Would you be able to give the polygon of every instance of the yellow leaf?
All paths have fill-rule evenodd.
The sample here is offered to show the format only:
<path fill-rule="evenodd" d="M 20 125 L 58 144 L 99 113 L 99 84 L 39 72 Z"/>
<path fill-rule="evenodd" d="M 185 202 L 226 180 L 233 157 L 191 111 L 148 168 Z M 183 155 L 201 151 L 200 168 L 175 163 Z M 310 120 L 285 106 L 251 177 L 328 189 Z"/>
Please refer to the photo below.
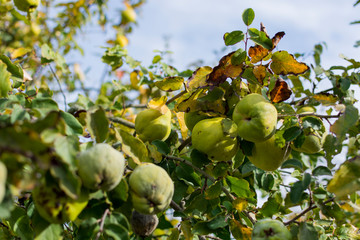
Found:
<path fill-rule="evenodd" d="M 183 139 L 186 139 L 188 136 L 188 129 L 185 123 L 184 117 L 185 113 L 186 112 L 176 112 L 177 119 L 180 127 L 181 134 Z"/>
<path fill-rule="evenodd" d="M 208 75 L 212 72 L 212 68 L 208 66 L 198 68 L 196 71 L 194 71 L 191 77 L 187 80 L 186 85 L 189 92 L 190 90 L 190 92 L 195 89 L 197 89 L 200 87 L 206 86 L 209 84 L 206 82 Z"/>
<path fill-rule="evenodd" d="M 248 202 L 244 199 L 242 198 L 238 198 L 234 200 L 232 204 L 234 208 L 240 212 L 244 210 L 247 206 Z"/>
<path fill-rule="evenodd" d="M 163 114 L 164 114 L 168 111 L 169 111 L 168 107 L 166 106 L 167 98 L 166 96 L 164 96 L 157 98 L 153 98 L 153 99 L 149 101 L 148 106 L 150 108 L 158 110 Z"/>
<path fill-rule="evenodd" d="M 192 227 L 191 223 L 187 220 L 186 221 L 182 221 L 180 225 L 181 226 L 181 230 L 186 240 L 192 240 L 194 236 L 192 233 L 191 228 Z"/>
<path fill-rule="evenodd" d="M 131 85 L 134 89 L 138 89 L 139 88 L 138 84 L 140 80 L 139 72 L 140 71 L 136 70 L 130 73 L 130 79 Z"/>
<path fill-rule="evenodd" d="M 155 82 L 155 86 L 156 86 L 160 89 L 164 91 L 170 92 L 173 91 L 179 90 L 183 86 L 184 78 L 182 77 L 167 77 L 160 81 Z"/>
<path fill-rule="evenodd" d="M 11 59 L 13 59 L 24 56 L 25 55 L 31 51 L 33 50 L 30 48 L 18 48 L 16 49 L 13 51 L 12 51 L 11 55 Z"/>
<path fill-rule="evenodd" d="M 249 56 L 251 59 L 251 63 L 256 63 L 262 60 L 269 54 L 269 50 L 259 45 L 257 45 L 249 48 L 248 52 Z"/>
<path fill-rule="evenodd" d="M 334 95 L 326 93 L 323 93 L 319 94 L 312 96 L 312 98 L 321 103 L 321 104 L 326 106 L 333 105 L 338 101 L 337 97 Z"/>
<path fill-rule="evenodd" d="M 231 219 L 230 222 L 230 230 L 233 236 L 236 240 L 251 240 L 252 229 L 242 224 L 238 221 L 234 219 Z"/>
<path fill-rule="evenodd" d="M 275 74 L 280 75 L 287 75 L 291 74 L 296 75 L 302 74 L 309 70 L 309 68 L 305 63 L 299 62 L 296 60 L 294 56 L 290 54 L 286 51 L 279 51 L 272 54 L 272 61 L 270 65 L 270 67 Z"/>
<path fill-rule="evenodd" d="M 266 67 L 262 65 L 257 65 L 259 66 L 255 66 L 253 70 L 254 75 L 257 79 L 262 86 L 263 84 L 263 80 L 265 79 L 266 73 Z"/>

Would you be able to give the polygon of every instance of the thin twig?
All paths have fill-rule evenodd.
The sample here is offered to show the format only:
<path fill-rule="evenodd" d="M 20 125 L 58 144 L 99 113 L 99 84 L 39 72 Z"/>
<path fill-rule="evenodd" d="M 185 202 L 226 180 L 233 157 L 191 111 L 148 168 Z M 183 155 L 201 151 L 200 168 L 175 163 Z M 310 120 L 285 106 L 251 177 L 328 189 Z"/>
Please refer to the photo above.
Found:
<path fill-rule="evenodd" d="M 304 215 L 308 212 L 318 207 L 317 205 L 311 205 L 310 203 L 310 206 L 296 216 L 292 219 L 284 223 L 284 225 L 288 225 L 292 223 Z M 334 201 L 335 197 L 331 198 L 322 203 L 322 205 L 324 205 L 330 202 Z"/>
<path fill-rule="evenodd" d="M 178 151 L 181 152 L 185 147 L 191 143 L 191 137 L 190 137 L 186 139 L 185 139 L 178 148 Z"/>
<path fill-rule="evenodd" d="M 96 240 L 98 240 L 100 238 L 101 234 L 104 230 L 104 226 L 105 220 L 107 216 L 109 213 L 109 209 L 106 209 L 100 221 L 100 228 L 95 239 Z"/>
<path fill-rule="evenodd" d="M 213 236 L 207 235 L 203 235 L 203 237 L 216 240 L 221 240 L 223 239 Z"/>
<path fill-rule="evenodd" d="M 284 119 L 283 118 L 292 116 L 296 117 L 313 116 L 326 119 L 333 118 L 339 118 L 341 114 L 333 115 L 321 115 L 313 113 L 303 113 L 301 114 L 292 114 L 278 115 L 279 120 L 280 119 Z"/>
<path fill-rule="evenodd" d="M 128 104 L 130 105 L 125 105 L 125 108 L 147 108 L 147 105 L 145 104 Z"/>
<path fill-rule="evenodd" d="M 135 124 L 122 118 L 116 117 L 110 117 L 109 120 L 113 122 L 121 124 L 130 128 L 135 129 Z"/>
<path fill-rule="evenodd" d="M 171 207 L 177 211 L 182 212 L 183 212 L 184 209 L 177 204 L 177 203 L 172 200 L 170 204 Z"/>
<path fill-rule="evenodd" d="M 167 101 L 166 104 L 167 105 L 174 101 L 178 98 L 185 94 L 186 93 L 188 92 L 185 90 L 176 95 L 172 98 Z"/>
<path fill-rule="evenodd" d="M 66 95 L 65 95 L 63 90 L 62 89 L 60 81 L 57 75 L 50 64 L 48 65 L 57 82 L 59 86 L 59 89 L 62 95 L 64 100 L 65 110 L 66 112 L 67 110 L 67 106 Z"/>

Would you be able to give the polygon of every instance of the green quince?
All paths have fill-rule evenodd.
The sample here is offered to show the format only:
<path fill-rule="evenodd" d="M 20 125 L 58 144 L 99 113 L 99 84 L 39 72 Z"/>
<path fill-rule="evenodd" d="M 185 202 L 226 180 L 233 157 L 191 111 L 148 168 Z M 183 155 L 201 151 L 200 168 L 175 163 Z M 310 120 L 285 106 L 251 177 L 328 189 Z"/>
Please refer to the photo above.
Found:
<path fill-rule="evenodd" d="M 89 189 L 95 191 L 100 189 L 104 191 L 109 191 L 116 187 L 122 179 L 124 173 L 125 163 L 123 154 L 113 148 L 109 145 L 104 143 L 100 143 L 90 148 L 85 151 L 80 153 L 78 157 L 78 173 L 82 181 L 84 186 Z"/>
<path fill-rule="evenodd" d="M 192 134 L 192 144 L 194 148 L 203 153 L 207 154 L 208 158 L 213 161 L 226 161 L 231 160 L 236 153 L 238 149 L 237 132 L 237 126 L 232 120 L 227 118 L 217 117 L 218 118 L 205 119 L 198 122 L 193 129 Z"/>
<path fill-rule="evenodd" d="M 291 240 L 292 236 L 290 232 L 283 223 L 277 220 L 269 219 L 264 219 L 257 221 L 256 224 L 255 223 L 252 234 L 252 240 Z"/>
<path fill-rule="evenodd" d="M 35 10 L 38 6 L 40 4 L 40 0 L 14 0 L 14 4 L 18 10 L 25 12 L 31 12 L 35 11 Z"/>
<path fill-rule="evenodd" d="M 152 163 L 143 163 L 135 168 L 135 169 L 131 174 L 129 179 L 129 183 L 133 206 L 135 210 L 143 214 L 155 214 L 164 211 L 169 205 L 172 199 L 174 192 L 174 185 L 172 180 L 166 171 L 162 168 Z"/>
<path fill-rule="evenodd" d="M 233 114 L 233 121 L 237 124 L 238 128 L 238 135 L 242 138 L 248 141 L 255 142 L 260 142 L 270 138 L 275 132 L 277 123 L 277 111 L 274 105 L 267 101 L 262 95 L 255 93 L 247 95 L 239 101 L 235 107 Z"/>
<path fill-rule="evenodd" d="M 184 114 L 184 117 L 185 123 L 187 127 L 190 131 L 192 131 L 195 125 L 200 121 L 206 119 L 211 118 L 211 117 L 200 111 L 195 111 L 193 112 L 189 112 Z"/>
<path fill-rule="evenodd" d="M 286 146 L 282 148 L 276 145 L 276 139 L 274 134 L 270 139 L 260 142 L 254 143 L 251 156 L 248 156 L 248 159 L 257 167 L 266 171 L 273 171 L 277 169 L 284 161 L 288 159 L 292 148 Z"/>
<path fill-rule="evenodd" d="M 170 134 L 171 130 L 171 111 L 166 107 L 166 111 L 163 115 L 159 110 L 150 108 L 143 111 L 138 114 L 135 120 L 135 128 L 136 132 L 141 140 L 145 142 L 147 141 L 151 143 L 152 141 L 157 140 L 166 140 Z"/>

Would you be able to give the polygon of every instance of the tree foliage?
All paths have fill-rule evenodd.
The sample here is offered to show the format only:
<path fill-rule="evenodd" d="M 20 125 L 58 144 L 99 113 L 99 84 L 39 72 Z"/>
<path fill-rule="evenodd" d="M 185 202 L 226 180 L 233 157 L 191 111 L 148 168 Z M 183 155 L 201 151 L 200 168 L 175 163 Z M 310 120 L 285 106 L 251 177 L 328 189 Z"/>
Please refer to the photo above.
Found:
<path fill-rule="evenodd" d="M 313 50 L 314 63 L 305 63 L 302 55 L 279 50 L 285 33 L 281 31 L 269 36 L 262 23 L 259 29 L 252 26 L 255 15 L 253 9 L 246 9 L 241 16 L 245 27 L 223 34 L 224 44 L 231 50 L 222 57 L 216 66 L 206 66 L 180 71 L 165 61 L 166 52 L 158 51 L 149 67 L 129 56 L 126 50 L 127 36 L 135 25 L 134 11 L 143 5 L 143 1 L 122 3 L 122 16 L 118 23 L 113 25 L 117 35 L 108 41 L 101 60 L 112 68 L 109 72 L 115 80 L 103 83 L 96 97 L 90 97 L 85 88 L 75 102 L 68 103 L 65 96 L 83 85 L 82 73 L 77 65 L 68 64 L 67 57 L 71 51 L 87 52 L 77 43 L 76 38 L 83 27 L 95 16 L 102 27 L 110 25 L 107 1 L 43 1 L 36 11 L 25 13 L 17 11 L 12 1 L 0 0 L 0 164 L 0 239 L 141 239 L 250 239 L 254 225 L 260 219 L 272 218 L 281 221 L 291 233 L 293 239 L 358 239 L 360 224 L 360 202 L 359 198 L 360 180 L 360 133 L 359 111 L 353 104 L 357 101 L 353 88 L 360 85 L 360 61 L 343 57 L 349 64 L 326 69 L 320 64 L 324 44 L 317 44 Z M 186 114 L 197 112 L 202 119 L 219 118 L 232 118 L 236 104 L 251 93 L 259 94 L 277 109 L 276 146 L 291 151 L 289 158 L 276 171 L 265 171 L 255 166 L 250 160 L 254 143 L 235 136 L 237 152 L 229 161 L 216 161 L 191 145 L 192 132 L 187 127 Z M 147 162 L 165 169 L 174 184 L 174 193 L 168 210 L 157 212 L 158 222 L 156 230 L 150 235 L 139 236 L 131 222 L 141 223 L 132 219 L 134 188 L 128 184 L 134 168 Z M 126 168 L 119 185 L 107 191 L 87 189 L 79 175 L 79 154 L 100 143 L 110 145 L 125 157 Z M 141 139 L 135 129 L 135 117 L 146 109 L 155 109 L 162 114 L 171 113 L 171 132 L 164 138 L 151 141 Z M 318 131 L 324 133 L 319 152 L 307 153 L 300 150 L 305 144 L 309 131 L 313 134 Z M 223 125 L 224 133 L 229 132 L 232 125 L 224 121 Z M 52 217 L 44 217 L 42 206 L 46 206 Z M 335 158 L 343 160 L 340 167 L 333 162 Z"/>

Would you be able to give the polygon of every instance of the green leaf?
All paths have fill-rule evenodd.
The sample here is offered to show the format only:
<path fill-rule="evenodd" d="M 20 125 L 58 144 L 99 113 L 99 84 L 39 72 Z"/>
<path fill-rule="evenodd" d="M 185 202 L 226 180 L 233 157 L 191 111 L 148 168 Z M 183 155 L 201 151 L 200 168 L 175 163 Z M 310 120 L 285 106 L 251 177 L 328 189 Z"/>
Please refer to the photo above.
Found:
<path fill-rule="evenodd" d="M 64 120 L 66 124 L 66 134 L 69 135 L 74 135 L 79 134 L 80 136 L 83 132 L 83 128 L 79 121 L 71 114 L 63 111 L 60 111 L 60 115 Z"/>
<path fill-rule="evenodd" d="M 251 8 L 249 8 L 245 10 L 244 11 L 242 15 L 242 18 L 245 25 L 247 26 L 251 25 L 251 24 L 253 21 L 255 17 L 255 14 L 253 9 Z"/>
<path fill-rule="evenodd" d="M 233 45 L 243 40 L 244 40 L 244 36 L 245 36 L 243 32 L 241 31 L 233 31 L 229 33 L 225 33 L 223 37 L 226 46 L 228 46 Z"/>
<path fill-rule="evenodd" d="M 52 224 L 48 222 L 41 217 L 37 211 L 35 211 L 31 219 L 33 230 L 34 228 L 35 236 L 35 240 L 46 240 L 50 239 L 55 240 L 59 240 L 63 239 L 62 236 L 63 230 L 61 225 L 59 224 Z"/>
<path fill-rule="evenodd" d="M 315 176 L 320 176 L 325 175 L 332 176 L 332 172 L 331 171 L 328 167 L 323 166 L 319 166 L 317 167 L 312 171 L 312 175 Z"/>
<path fill-rule="evenodd" d="M 290 160 L 287 160 L 282 164 L 281 168 L 294 168 L 298 169 L 302 171 L 303 169 L 303 165 L 301 161 L 297 159 L 288 159 Z"/>
<path fill-rule="evenodd" d="M 296 181 L 291 188 L 290 195 L 290 199 L 292 203 L 298 203 L 301 199 L 304 190 L 303 186 L 303 182 L 301 181 Z"/>
<path fill-rule="evenodd" d="M 227 217 L 223 215 L 219 215 L 217 216 L 210 221 L 209 221 L 207 225 L 208 225 L 209 228 L 214 230 L 219 228 L 223 228 L 227 226 L 228 226 L 227 220 L 226 222 Z"/>
<path fill-rule="evenodd" d="M 107 193 L 109 199 L 112 203 L 114 208 L 117 208 L 127 201 L 129 193 L 128 192 L 128 188 L 129 188 L 127 183 L 123 178 L 120 182 L 114 189 Z"/>
<path fill-rule="evenodd" d="M 226 179 L 229 186 L 231 190 L 231 192 L 235 193 L 238 197 L 245 198 L 253 196 L 253 194 L 250 190 L 249 183 L 244 179 L 240 179 L 235 177 L 229 176 Z"/>
<path fill-rule="evenodd" d="M 105 224 L 104 226 L 104 230 L 105 234 L 112 238 L 112 239 L 117 240 L 125 240 L 130 239 L 128 231 L 125 227 L 119 224 Z"/>
<path fill-rule="evenodd" d="M 127 155 L 132 158 L 135 163 L 139 164 L 142 162 L 149 162 L 148 150 L 145 145 L 140 139 L 135 137 L 129 133 L 123 130 L 120 130 L 119 133 L 120 137 L 120 141 L 122 144 L 122 151 Z"/>
<path fill-rule="evenodd" d="M 0 60 L 2 60 L 7 66 L 7 71 L 10 72 L 12 76 L 18 78 L 22 80 L 23 78 L 23 70 L 19 64 L 14 64 L 8 57 L 4 55 L 0 55 Z"/>
<path fill-rule="evenodd" d="M 270 191 L 274 185 L 275 181 L 275 180 L 273 175 L 268 173 L 264 173 L 261 178 L 261 187 L 266 191 Z"/>
<path fill-rule="evenodd" d="M 8 92 L 12 91 L 12 89 L 10 79 L 11 74 L 7 71 L 7 65 L 0 61 L 0 97 L 8 97 Z"/>
<path fill-rule="evenodd" d="M 179 229 L 175 228 L 173 229 L 171 229 L 171 234 L 168 238 L 168 240 L 178 240 L 180 235 L 180 233 Z"/>
<path fill-rule="evenodd" d="M 187 165 L 181 163 L 175 170 L 177 176 L 179 180 L 183 180 L 184 181 L 188 184 L 195 186 L 200 186 L 201 184 L 201 179 L 199 175 L 195 172 L 193 168 Z"/>
<path fill-rule="evenodd" d="M 171 150 L 169 146 L 163 141 L 159 140 L 155 140 L 151 143 L 156 146 L 157 150 L 162 154 L 165 155 L 169 154 Z"/>
<path fill-rule="evenodd" d="M 33 99 L 31 103 L 32 110 L 42 117 L 46 116 L 49 112 L 54 111 L 59 111 L 57 103 L 52 99 L 47 97 L 39 97 L 34 99 Z"/>
<path fill-rule="evenodd" d="M 123 65 L 123 56 L 124 58 L 127 54 L 127 51 L 119 45 L 114 46 L 116 47 L 109 48 L 105 48 L 107 49 L 102 57 L 102 61 L 112 67 L 112 71 L 114 71 Z"/>
<path fill-rule="evenodd" d="M 294 56 L 290 54 L 286 51 L 280 51 L 273 53 L 273 54 L 271 58 L 272 60 L 270 67 L 275 74 L 280 75 L 287 75 L 291 74 L 296 75 L 302 74 L 309 70 L 309 68 L 305 63 L 299 62 L 296 60 Z"/>
<path fill-rule="evenodd" d="M 331 131 L 336 134 L 336 135 L 339 139 L 343 139 L 350 128 L 354 126 L 357 122 L 359 118 L 359 114 L 357 108 L 351 105 L 347 105 L 345 109 L 345 110 L 344 114 L 340 116 L 330 128 L 330 132 Z"/>
<path fill-rule="evenodd" d="M 209 84 L 205 81 L 207 80 L 207 76 L 211 73 L 213 69 L 212 68 L 208 66 L 204 66 L 199 68 L 193 72 L 192 76 L 188 79 L 186 83 L 187 89 L 190 92 L 201 87 L 207 86 Z"/>
<path fill-rule="evenodd" d="M 195 234 L 201 235 L 205 235 L 209 234 L 213 232 L 213 230 L 209 228 L 208 223 L 209 222 L 204 221 L 200 221 L 198 222 L 193 226 L 192 233 Z"/>
<path fill-rule="evenodd" d="M 298 238 L 300 240 L 318 240 L 318 233 L 313 225 L 309 224 L 305 222 L 301 222 L 300 225 L 299 229 Z"/>
<path fill-rule="evenodd" d="M 199 194 L 194 197 L 186 208 L 185 211 L 187 213 L 191 213 L 194 211 L 205 212 L 207 208 L 208 203 L 209 201 L 204 198 L 203 194 L 202 194 L 198 192 L 194 192 L 193 194 Z"/>
<path fill-rule="evenodd" d="M 53 165 L 50 170 L 53 177 L 59 180 L 59 186 L 66 194 L 67 195 L 73 199 L 76 199 L 80 194 L 81 185 L 81 181 L 79 177 L 74 172 L 69 169 L 68 165 L 64 164 L 56 164 L 58 165 Z"/>
<path fill-rule="evenodd" d="M 76 236 L 76 240 L 89 239 L 93 239 L 99 230 L 100 227 L 97 221 L 97 219 L 93 218 L 87 218 L 89 219 L 84 219 L 79 226 L 78 229 Z"/>
<path fill-rule="evenodd" d="M 79 142 L 78 137 L 74 136 L 59 136 L 55 139 L 54 146 L 55 150 L 58 155 L 60 156 L 64 163 L 68 164 L 71 170 L 75 170 L 77 163 L 76 165 L 77 154 L 79 151 Z"/>
<path fill-rule="evenodd" d="M 169 92 L 179 90 L 181 89 L 183 85 L 184 79 L 183 77 L 166 77 L 161 81 L 159 81 L 155 82 L 155 86 L 162 90 L 162 91 L 166 91 Z"/>
<path fill-rule="evenodd" d="M 87 111 L 87 128 L 93 138 L 95 138 L 96 142 L 99 143 L 103 142 L 107 139 L 109 132 L 109 121 L 104 110 L 100 107 L 96 109 L 91 111 Z"/>
<path fill-rule="evenodd" d="M 245 61 L 247 57 L 247 54 L 245 50 L 244 52 L 244 50 L 240 48 L 241 49 L 239 49 L 232 55 L 231 60 L 231 64 L 236 66 L 239 65 L 243 64 Z"/>
<path fill-rule="evenodd" d="M 284 139 L 288 142 L 292 141 L 302 133 L 302 129 L 300 127 L 296 126 L 293 126 L 285 130 L 285 132 L 283 134 Z"/>
<path fill-rule="evenodd" d="M 250 28 L 249 31 L 250 38 L 252 41 L 266 49 L 270 50 L 273 48 L 273 44 L 271 39 L 267 36 L 265 32 L 259 30 L 254 28 Z"/>
<path fill-rule="evenodd" d="M 271 217 L 275 214 L 279 212 L 281 205 L 283 201 L 282 197 L 280 192 L 277 192 L 268 198 L 268 199 L 264 204 L 262 207 L 261 212 L 265 217 Z"/>
<path fill-rule="evenodd" d="M 41 63 L 43 64 L 52 62 L 56 59 L 56 55 L 54 51 L 46 44 L 43 44 L 41 47 Z"/>
<path fill-rule="evenodd" d="M 16 103 L 13 107 L 10 120 L 12 124 L 13 124 L 18 121 L 29 120 L 30 120 L 30 116 L 28 112 L 21 106 L 17 104 Z"/>
<path fill-rule="evenodd" d="M 222 192 L 222 185 L 221 181 L 217 181 L 217 182 L 213 184 L 207 189 L 206 188 L 205 194 L 205 198 L 209 200 L 212 199 L 218 198 Z"/>

